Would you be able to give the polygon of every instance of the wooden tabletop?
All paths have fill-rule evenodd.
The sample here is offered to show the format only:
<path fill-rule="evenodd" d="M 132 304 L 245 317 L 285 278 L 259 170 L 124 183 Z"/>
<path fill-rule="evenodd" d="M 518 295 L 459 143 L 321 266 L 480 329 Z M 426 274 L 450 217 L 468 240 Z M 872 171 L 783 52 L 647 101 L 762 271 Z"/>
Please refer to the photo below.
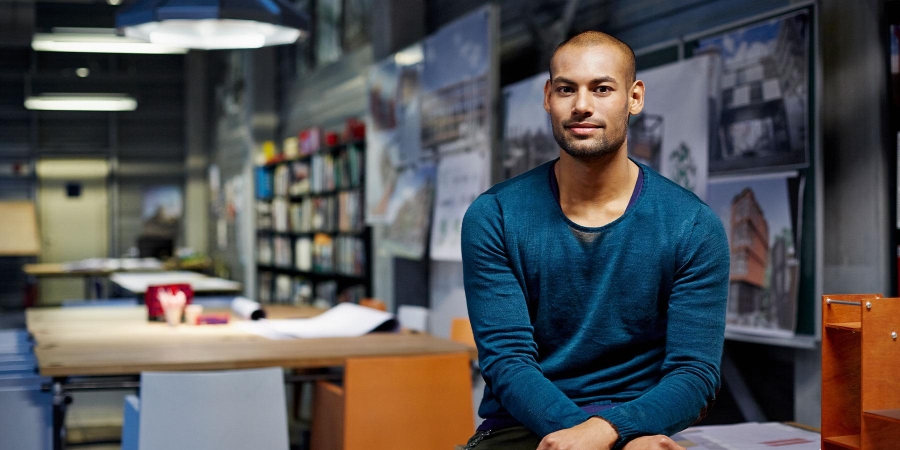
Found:
<path fill-rule="evenodd" d="M 109 276 L 114 273 L 121 272 L 137 271 L 144 272 L 151 272 L 165 270 L 161 262 L 158 268 L 150 267 L 136 267 L 132 268 L 119 266 L 114 268 L 108 267 L 84 267 L 72 268 L 78 262 L 69 262 L 67 263 L 35 263 L 25 264 L 21 267 L 25 273 L 32 276 L 57 277 Z"/>
<path fill-rule="evenodd" d="M 146 322 L 146 310 L 142 307 L 93 307 L 89 308 L 52 308 L 30 309 L 26 312 L 27 327 L 35 340 L 35 349 L 41 376 L 129 375 L 149 371 L 218 370 L 278 366 L 286 368 L 314 368 L 342 366 L 349 357 L 414 355 L 467 352 L 474 357 L 475 350 L 465 345 L 423 334 L 376 333 L 354 338 L 271 340 L 246 332 L 232 324 L 170 327 L 164 323 Z M 321 311 L 316 309 L 268 306 L 267 312 L 271 318 L 309 317 Z"/>

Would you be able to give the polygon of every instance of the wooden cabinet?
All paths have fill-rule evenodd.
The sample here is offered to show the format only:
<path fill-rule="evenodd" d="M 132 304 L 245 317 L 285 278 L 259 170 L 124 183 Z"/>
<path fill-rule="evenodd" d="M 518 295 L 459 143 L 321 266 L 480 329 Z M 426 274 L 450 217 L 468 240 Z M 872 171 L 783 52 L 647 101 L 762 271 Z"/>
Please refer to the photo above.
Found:
<path fill-rule="evenodd" d="M 850 449 L 873 450 L 890 450 L 900 448 L 900 338 L 900 298 L 884 298 L 878 294 L 853 294 L 849 295 L 825 295 L 822 300 L 823 324 L 822 349 L 822 450 Z"/>

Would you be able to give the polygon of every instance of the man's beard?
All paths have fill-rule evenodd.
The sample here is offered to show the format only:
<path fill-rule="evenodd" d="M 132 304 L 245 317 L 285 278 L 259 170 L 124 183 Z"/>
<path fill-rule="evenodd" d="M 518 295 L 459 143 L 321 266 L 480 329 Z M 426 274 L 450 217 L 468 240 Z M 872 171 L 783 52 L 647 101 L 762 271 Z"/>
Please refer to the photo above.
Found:
<path fill-rule="evenodd" d="M 619 130 L 614 130 L 608 127 L 604 128 L 605 132 L 600 138 L 592 139 L 578 139 L 567 133 L 565 125 L 554 123 L 552 129 L 554 137 L 560 147 L 569 155 L 575 158 L 599 158 L 613 153 L 619 149 L 623 145 L 627 138 L 627 125 L 621 128 L 621 133 L 615 133 Z"/>

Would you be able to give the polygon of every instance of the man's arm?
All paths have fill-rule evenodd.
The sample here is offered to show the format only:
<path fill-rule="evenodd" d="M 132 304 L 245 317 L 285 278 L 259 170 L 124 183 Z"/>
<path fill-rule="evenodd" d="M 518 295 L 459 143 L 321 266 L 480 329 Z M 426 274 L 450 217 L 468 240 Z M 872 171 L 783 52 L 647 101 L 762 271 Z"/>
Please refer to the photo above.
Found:
<path fill-rule="evenodd" d="M 472 203 L 465 216 L 462 228 L 462 250 L 465 288 L 468 310 L 479 353 L 482 374 L 487 384 L 509 413 L 529 429 L 541 436 L 584 423 L 590 417 L 543 375 L 537 360 L 538 353 L 525 295 L 524 281 L 517 279 L 511 267 L 504 240 L 503 221 L 500 207 L 493 194 L 483 194 Z M 615 440 L 614 434 L 609 443 Z"/>
<path fill-rule="evenodd" d="M 639 436 L 663 434 L 670 435 L 682 430 L 703 417 L 707 408 L 712 402 L 720 385 L 719 367 L 723 345 L 730 257 L 726 235 L 720 221 L 710 209 L 704 206 L 700 209 L 679 248 L 675 277 L 669 301 L 667 315 L 666 356 L 662 366 L 662 377 L 659 384 L 636 399 L 597 414 L 615 426 L 621 436 L 617 446 Z"/>

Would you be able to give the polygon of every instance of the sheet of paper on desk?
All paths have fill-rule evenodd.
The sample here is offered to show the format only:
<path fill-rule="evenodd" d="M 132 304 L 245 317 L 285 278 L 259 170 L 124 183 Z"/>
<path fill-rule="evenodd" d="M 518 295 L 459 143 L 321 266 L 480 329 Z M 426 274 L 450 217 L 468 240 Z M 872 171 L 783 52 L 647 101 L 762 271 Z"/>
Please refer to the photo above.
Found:
<path fill-rule="evenodd" d="M 250 322 L 236 322 L 236 326 L 248 332 L 272 339 L 308 338 L 345 337 L 360 336 L 384 327 L 396 327 L 396 320 L 393 314 L 350 303 L 342 303 L 313 318 L 306 319 L 262 320 Z"/>
<path fill-rule="evenodd" d="M 819 450 L 820 444 L 820 434 L 776 422 L 764 423 L 751 422 L 738 424 L 693 427 L 679 433 L 671 438 L 688 450 L 770 450 L 774 449 L 797 450 Z"/>

